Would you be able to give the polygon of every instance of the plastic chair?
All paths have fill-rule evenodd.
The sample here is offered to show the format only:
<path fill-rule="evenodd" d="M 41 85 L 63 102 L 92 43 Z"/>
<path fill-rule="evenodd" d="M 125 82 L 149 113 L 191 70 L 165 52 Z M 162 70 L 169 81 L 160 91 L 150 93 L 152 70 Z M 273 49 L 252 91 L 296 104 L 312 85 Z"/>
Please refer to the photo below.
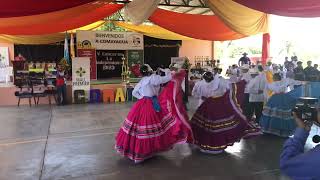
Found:
<path fill-rule="evenodd" d="M 111 102 L 109 103 L 114 102 L 115 98 L 114 94 L 114 90 L 112 89 L 104 89 L 103 91 L 102 89 L 103 102 L 106 103 Z"/>
<path fill-rule="evenodd" d="M 34 98 L 35 104 L 36 105 L 40 104 L 39 103 L 40 98 L 46 97 L 47 95 L 45 91 L 42 86 L 33 86 L 32 89 L 32 94 Z"/>
<path fill-rule="evenodd" d="M 32 97 L 32 92 L 30 91 L 24 91 L 20 90 L 22 91 L 15 91 L 15 95 L 18 99 L 18 106 L 20 106 L 20 103 L 21 99 L 29 99 L 29 105 L 31 108 L 31 100 L 33 96 Z"/>
<path fill-rule="evenodd" d="M 57 105 L 57 99 L 56 95 L 57 97 L 57 92 L 54 86 L 50 85 L 52 86 L 47 86 L 47 90 L 45 90 L 45 94 L 47 95 L 49 101 L 49 105 L 53 104 L 52 103 L 51 98 L 52 96 L 54 100 Z"/>
<path fill-rule="evenodd" d="M 122 88 L 117 88 L 116 93 L 115 102 L 125 102 L 125 100 L 124 93 Z"/>
<path fill-rule="evenodd" d="M 101 102 L 101 93 L 100 89 L 91 89 L 90 92 L 90 103 L 97 103 Z"/>
<path fill-rule="evenodd" d="M 74 103 L 77 104 L 82 104 L 86 103 L 85 91 L 83 90 L 75 90 L 74 93 Z"/>

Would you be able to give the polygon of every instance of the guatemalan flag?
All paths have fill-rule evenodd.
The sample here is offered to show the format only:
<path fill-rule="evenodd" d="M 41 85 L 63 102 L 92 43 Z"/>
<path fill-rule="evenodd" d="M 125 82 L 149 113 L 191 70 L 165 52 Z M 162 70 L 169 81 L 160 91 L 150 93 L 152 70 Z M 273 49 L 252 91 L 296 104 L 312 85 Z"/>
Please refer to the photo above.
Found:
<path fill-rule="evenodd" d="M 70 64 L 70 59 L 68 45 L 68 38 L 67 37 L 68 35 L 66 31 L 65 36 L 64 51 L 64 59 L 66 60 L 67 64 Z"/>

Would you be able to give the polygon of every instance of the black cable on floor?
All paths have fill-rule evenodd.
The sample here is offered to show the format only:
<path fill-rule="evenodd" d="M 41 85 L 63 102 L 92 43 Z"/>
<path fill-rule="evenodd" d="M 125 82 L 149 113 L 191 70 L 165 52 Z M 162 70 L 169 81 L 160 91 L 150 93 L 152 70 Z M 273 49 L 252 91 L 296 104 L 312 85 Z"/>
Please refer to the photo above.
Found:
<path fill-rule="evenodd" d="M 51 104 L 50 107 L 50 111 L 49 120 L 49 124 L 47 133 L 45 145 L 43 153 L 43 157 L 41 165 L 39 180 L 41 180 L 43 175 L 45 163 L 45 159 L 47 151 L 48 140 L 50 132 L 51 122 L 52 122 L 53 110 Z"/>

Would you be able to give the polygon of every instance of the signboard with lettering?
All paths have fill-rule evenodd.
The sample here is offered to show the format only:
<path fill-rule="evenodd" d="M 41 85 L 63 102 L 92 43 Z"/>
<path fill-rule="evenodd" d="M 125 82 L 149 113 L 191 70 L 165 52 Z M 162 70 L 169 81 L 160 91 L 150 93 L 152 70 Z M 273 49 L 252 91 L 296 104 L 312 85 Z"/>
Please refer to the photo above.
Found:
<path fill-rule="evenodd" d="M 77 48 L 80 49 L 87 49 L 94 48 L 98 50 L 143 50 L 144 46 L 143 39 L 143 35 L 138 33 L 132 32 L 119 32 L 97 31 L 77 31 Z"/>
<path fill-rule="evenodd" d="M 78 49 L 77 52 L 78 57 L 89 57 L 90 59 L 90 79 L 93 80 L 97 79 L 97 73 L 96 56 L 96 50 L 94 49 Z"/>
<path fill-rule="evenodd" d="M 73 96 L 75 90 L 79 90 L 90 91 L 90 58 L 88 57 L 74 57 L 72 61 L 72 88 Z M 86 93 L 87 99 L 89 99 L 89 93 Z"/>
<path fill-rule="evenodd" d="M 122 66 L 123 62 L 122 58 L 125 57 L 125 51 L 123 50 L 96 50 L 97 66 L 97 79 L 104 79 L 118 77 L 116 78 L 121 77 L 122 71 Z"/>

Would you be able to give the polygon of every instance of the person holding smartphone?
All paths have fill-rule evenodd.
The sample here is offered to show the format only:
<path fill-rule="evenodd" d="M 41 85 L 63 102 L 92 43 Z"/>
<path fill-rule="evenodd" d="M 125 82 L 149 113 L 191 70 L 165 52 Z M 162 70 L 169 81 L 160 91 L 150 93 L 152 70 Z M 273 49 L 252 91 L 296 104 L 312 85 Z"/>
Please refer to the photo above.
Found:
<path fill-rule="evenodd" d="M 310 132 L 311 127 L 312 123 L 305 121 L 298 117 L 296 113 L 293 113 L 294 118 L 297 125 L 297 128 L 295 132 L 293 137 L 288 139 L 285 143 L 280 158 L 280 167 L 282 172 L 294 180 L 316 180 L 320 179 L 320 171 L 317 169 L 320 165 L 320 146 L 316 146 L 316 147 L 304 153 L 304 147 Z M 320 122 L 320 114 L 318 108 L 318 113 L 317 117 L 316 122 Z"/>

